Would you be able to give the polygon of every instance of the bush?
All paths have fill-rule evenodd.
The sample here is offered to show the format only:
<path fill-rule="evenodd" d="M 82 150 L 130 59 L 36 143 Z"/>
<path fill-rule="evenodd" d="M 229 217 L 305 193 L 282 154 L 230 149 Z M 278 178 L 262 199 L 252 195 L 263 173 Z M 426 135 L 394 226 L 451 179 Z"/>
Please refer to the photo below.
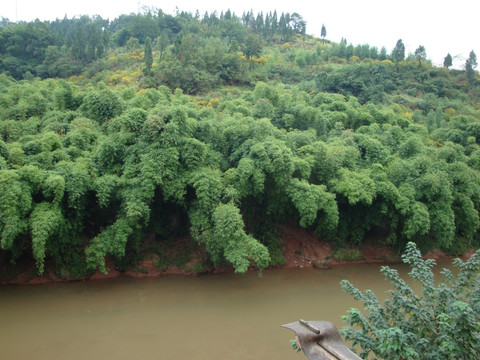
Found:
<path fill-rule="evenodd" d="M 345 279 L 341 283 L 342 289 L 364 304 L 366 315 L 354 308 L 349 309 L 344 319 L 351 327 L 344 327 L 343 332 L 346 340 L 361 347 L 360 356 L 365 359 L 372 353 L 377 357 L 391 360 L 398 359 L 480 359 L 480 251 L 478 251 L 465 262 L 457 258 L 452 262 L 458 269 L 458 275 L 454 276 L 451 270 L 443 269 L 441 273 L 446 276 L 446 281 L 435 286 L 432 268 L 435 264 L 435 260 L 423 260 L 420 252 L 414 243 L 410 241 L 402 258 L 411 268 L 409 276 L 420 284 L 422 288 L 419 295 L 399 276 L 397 271 L 386 266 L 382 267 L 381 271 L 392 284 L 394 289 L 389 291 L 387 299 L 383 306 L 371 290 L 360 291 Z"/>

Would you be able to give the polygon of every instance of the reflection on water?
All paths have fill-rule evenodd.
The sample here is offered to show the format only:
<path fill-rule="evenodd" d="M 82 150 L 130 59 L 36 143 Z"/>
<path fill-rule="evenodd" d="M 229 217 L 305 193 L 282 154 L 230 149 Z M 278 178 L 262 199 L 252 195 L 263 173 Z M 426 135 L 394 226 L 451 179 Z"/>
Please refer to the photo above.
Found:
<path fill-rule="evenodd" d="M 299 359 L 305 357 L 295 354 L 288 341 L 294 334 L 279 325 L 300 319 L 333 321 L 340 328 L 342 324 L 341 317 L 349 307 L 361 305 L 340 290 L 339 281 L 347 278 L 361 289 L 371 288 L 379 295 L 389 288 L 379 271 L 380 265 L 338 266 L 328 271 L 304 269 L 264 271 L 263 278 L 252 272 L 243 276 L 230 274 L 202 276 L 197 278 L 169 277 L 153 279 L 121 279 L 35 286 L 9 286 L 0 288 L 0 354 L 2 359 L 220 359 Z M 406 274 L 406 268 L 401 266 L 401 272 Z"/>

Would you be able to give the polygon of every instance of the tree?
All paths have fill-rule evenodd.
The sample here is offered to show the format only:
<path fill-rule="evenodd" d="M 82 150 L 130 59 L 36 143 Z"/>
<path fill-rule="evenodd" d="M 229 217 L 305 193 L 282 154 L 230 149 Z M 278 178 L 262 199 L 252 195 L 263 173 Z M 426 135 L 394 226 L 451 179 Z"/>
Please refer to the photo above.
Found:
<path fill-rule="evenodd" d="M 159 61 L 162 61 L 164 56 L 165 51 L 169 44 L 169 40 L 166 31 L 162 31 L 158 39 L 157 46 L 160 51 Z"/>
<path fill-rule="evenodd" d="M 143 70 L 143 73 L 147 76 L 151 74 L 151 70 L 153 62 L 152 47 L 151 41 L 150 37 L 147 37 L 145 43 L 144 53 L 145 52 L 144 58 L 145 66 Z"/>
<path fill-rule="evenodd" d="M 392 52 L 392 57 L 393 61 L 397 63 L 404 60 L 405 58 L 405 46 L 400 38 L 397 42 L 395 47 Z"/>
<path fill-rule="evenodd" d="M 344 327 L 343 332 L 347 341 L 352 341 L 354 347 L 360 345 L 360 357 L 367 358 L 371 352 L 378 357 L 386 359 L 473 359 L 478 359 L 480 355 L 480 315 L 478 309 L 480 302 L 480 251 L 478 251 L 465 262 L 457 258 L 452 262 L 458 269 L 458 275 L 454 276 L 451 270 L 443 269 L 442 273 L 446 278 L 446 282 L 436 285 L 432 268 L 435 264 L 435 260 L 423 260 L 421 253 L 413 242 L 409 242 L 402 257 L 404 263 L 410 265 L 411 270 L 409 276 L 422 287 L 418 294 L 399 276 L 398 271 L 384 265 L 380 270 L 395 288 L 389 292 L 383 306 L 371 290 L 360 291 L 345 279 L 341 283 L 342 289 L 362 302 L 367 312 L 365 316 L 356 308 L 351 308 L 343 318 L 351 327 Z"/>
<path fill-rule="evenodd" d="M 93 91 L 86 96 L 83 103 L 80 108 L 80 111 L 86 116 L 96 121 L 101 124 L 121 114 L 123 107 L 121 99 L 113 92 L 110 89 L 106 88 L 99 91 Z"/>
<path fill-rule="evenodd" d="M 424 46 L 422 45 L 421 45 L 416 49 L 414 54 L 416 59 L 418 60 L 419 66 L 421 66 L 421 61 L 426 59 L 426 50 Z"/>
<path fill-rule="evenodd" d="M 477 60 L 476 55 L 473 50 L 472 50 L 469 55 L 468 59 L 466 60 L 465 67 L 467 78 L 469 82 L 473 84 L 475 80 L 475 69 L 477 66 Z"/>
<path fill-rule="evenodd" d="M 386 60 L 387 58 L 387 51 L 386 47 L 382 47 L 380 51 L 379 58 L 379 60 Z"/>
<path fill-rule="evenodd" d="M 325 40 L 325 38 L 327 34 L 325 25 L 323 23 L 322 25 L 321 32 L 321 36 L 323 39 L 324 42 Z"/>
<path fill-rule="evenodd" d="M 303 36 L 303 40 L 305 40 L 306 26 L 306 22 L 302 17 L 302 16 L 297 13 L 293 13 L 290 17 L 290 21 L 291 25 L 290 25 L 295 33 L 300 34 Z"/>
<path fill-rule="evenodd" d="M 233 265 L 236 273 L 245 273 L 251 264 L 255 264 L 261 272 L 270 262 L 270 256 L 267 248 L 250 235 L 246 234 L 244 230 L 244 224 L 238 208 L 231 202 L 227 204 L 219 204 L 215 209 L 212 215 L 213 224 L 212 235 L 207 242 L 206 247 L 214 263 L 219 264 L 224 259 Z"/>
<path fill-rule="evenodd" d="M 86 41 L 84 33 L 81 27 L 79 27 L 76 32 L 74 42 L 72 48 L 72 54 L 76 59 L 80 60 L 84 60 L 86 56 L 86 49 L 87 41 Z"/>
<path fill-rule="evenodd" d="M 453 61 L 452 57 L 449 52 L 446 57 L 445 56 L 443 66 L 448 69 L 451 65 L 452 67 Z"/>
<path fill-rule="evenodd" d="M 250 60 L 251 58 L 260 56 L 260 55 L 262 51 L 262 45 L 261 40 L 258 36 L 251 34 L 249 35 L 248 35 L 245 41 L 245 46 L 243 50 L 244 53 L 246 57 Z"/>
<path fill-rule="evenodd" d="M 103 51 L 103 45 L 101 45 L 102 41 L 103 41 L 101 31 L 92 23 L 89 28 L 86 43 L 86 56 L 89 61 L 93 60 L 99 57 Z"/>

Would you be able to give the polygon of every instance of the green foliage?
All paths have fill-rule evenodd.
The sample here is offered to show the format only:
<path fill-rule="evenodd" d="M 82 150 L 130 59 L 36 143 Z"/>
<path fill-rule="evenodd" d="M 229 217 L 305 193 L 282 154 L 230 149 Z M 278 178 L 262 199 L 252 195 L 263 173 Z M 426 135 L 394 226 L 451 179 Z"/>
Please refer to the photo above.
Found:
<path fill-rule="evenodd" d="M 404 60 L 405 56 L 405 47 L 401 39 L 400 38 L 397 42 L 395 47 L 392 52 L 392 57 L 395 62 L 398 62 Z"/>
<path fill-rule="evenodd" d="M 338 210 L 334 194 L 328 193 L 325 186 L 309 184 L 305 181 L 301 181 L 297 179 L 293 179 L 288 193 L 293 203 L 298 210 L 300 215 L 300 226 L 307 227 L 313 224 L 317 217 L 318 210 L 323 210 L 324 214 L 325 212 L 323 224 L 327 229 L 334 229 L 338 223 Z"/>
<path fill-rule="evenodd" d="M 147 37 L 145 43 L 145 51 L 144 49 L 145 54 L 144 56 L 145 66 L 143 70 L 145 75 L 149 75 L 150 74 L 153 62 L 152 48 L 151 39 L 150 37 Z"/>
<path fill-rule="evenodd" d="M 50 199 L 52 204 L 59 205 L 63 198 L 65 190 L 65 178 L 59 175 L 55 175 L 51 174 L 44 180 L 42 192 L 45 198 Z"/>
<path fill-rule="evenodd" d="M 298 353 L 299 352 L 301 352 L 301 348 L 299 348 L 296 342 L 296 340 L 293 339 L 289 340 L 289 341 L 291 345 L 293 350 L 294 350 Z"/>
<path fill-rule="evenodd" d="M 99 269 L 106 274 L 108 270 L 105 264 L 105 256 L 108 254 L 119 257 L 123 257 L 125 254 L 125 248 L 129 237 L 133 232 L 132 227 L 128 224 L 128 220 L 124 218 L 119 218 L 113 225 L 109 226 L 93 239 L 90 245 L 85 249 L 87 269 L 92 270 Z"/>
<path fill-rule="evenodd" d="M 475 69 L 477 66 L 477 60 L 475 52 L 472 50 L 469 55 L 468 59 L 466 60 L 465 67 L 467 78 L 471 84 L 475 82 Z"/>
<path fill-rule="evenodd" d="M 233 203 L 217 205 L 212 217 L 213 221 L 212 236 L 207 243 L 207 249 L 215 265 L 219 265 L 224 258 L 235 267 L 235 272 L 244 273 L 246 272 L 251 263 L 255 264 L 260 271 L 269 265 L 270 259 L 267 248 L 252 237 L 244 232 L 244 224 L 238 209 Z"/>
<path fill-rule="evenodd" d="M 28 222 L 26 217 L 30 211 L 32 206 L 32 199 L 29 187 L 26 183 L 22 182 L 19 175 L 13 170 L 0 170 L 0 217 L 1 245 L 2 249 L 9 250 L 13 248 L 15 239 L 21 234 L 27 231 L 28 226 Z"/>
<path fill-rule="evenodd" d="M 357 261 L 364 260 L 364 256 L 363 255 L 359 249 L 349 248 L 340 248 L 335 250 L 333 254 L 333 258 L 337 261 Z"/>
<path fill-rule="evenodd" d="M 46 246 L 48 240 L 57 233 L 63 221 L 63 217 L 60 209 L 57 205 L 48 203 L 40 203 L 35 206 L 30 217 L 30 223 L 32 239 L 33 255 L 36 261 L 38 269 L 38 273 L 41 274 L 44 272 L 44 265 Z"/>
<path fill-rule="evenodd" d="M 326 26 L 325 28 L 324 24 L 322 24 L 321 33 L 321 37 L 324 38 L 325 38 L 327 34 L 326 30 Z"/>
<path fill-rule="evenodd" d="M 371 204 L 376 194 L 376 187 L 374 181 L 370 178 L 366 172 L 354 172 L 347 169 L 341 169 L 339 172 L 340 178 L 333 181 L 331 181 L 333 188 L 337 193 L 345 197 L 348 201 L 350 205 L 354 205 L 358 203 L 364 203 L 368 205 Z"/>
<path fill-rule="evenodd" d="M 86 96 L 79 110 L 87 117 L 96 121 L 100 124 L 102 124 L 111 119 L 121 114 L 123 107 L 122 103 L 118 96 L 108 88 L 98 91 L 94 91 Z"/>
<path fill-rule="evenodd" d="M 480 252 L 476 252 L 465 262 L 455 258 L 454 263 L 458 271 L 456 276 L 451 270 L 442 269 L 446 282 L 435 284 L 432 268 L 435 264 L 435 260 L 423 260 L 420 252 L 414 243 L 409 242 L 401 259 L 411 267 L 409 275 L 412 280 L 418 283 L 421 289 L 417 294 L 410 285 L 401 278 L 396 270 L 385 266 L 380 269 L 393 287 L 383 305 L 371 290 L 360 291 L 346 280 L 341 281 L 342 289 L 364 304 L 366 313 L 364 316 L 358 309 L 350 308 L 344 319 L 350 326 L 343 329 L 346 340 L 361 348 L 360 354 L 364 359 L 370 354 L 387 359 L 475 359 L 479 357 L 478 350 L 480 346 L 480 320 L 478 309 L 480 302 Z"/>
<path fill-rule="evenodd" d="M 111 21 L 86 16 L 49 22 L 5 23 L 0 29 L 0 245 L 13 258 L 34 256 L 39 268 L 49 263 L 60 276 L 85 274 L 96 269 L 105 270 L 109 259 L 124 269 L 135 264 L 153 231 L 159 239 L 190 234 L 197 245 L 206 247 L 209 264 L 231 264 L 241 273 L 254 264 L 260 269 L 282 261 L 281 240 L 276 232 L 278 224 L 297 224 L 312 230 L 339 247 L 357 245 L 374 229 L 384 229 L 387 243 L 399 250 L 412 240 L 424 250 L 436 247 L 455 254 L 479 243 L 480 159 L 479 93 L 474 53 L 465 72 L 434 67 L 426 58 L 423 47 L 406 59 L 401 40 L 390 55 L 386 49 L 328 41 L 322 28 L 322 40 L 306 35 L 306 23 L 298 13 L 224 14 L 208 13 L 202 18 L 182 11 L 172 16 L 159 11 L 121 16 Z M 59 221 L 57 227 L 42 220 L 40 209 Z"/>
<path fill-rule="evenodd" d="M 448 69 L 448 68 L 452 66 L 453 62 L 453 59 L 449 52 L 446 57 L 445 56 L 443 66 Z"/>
<path fill-rule="evenodd" d="M 416 49 L 414 54 L 416 59 L 417 59 L 419 63 L 419 67 L 421 65 L 421 61 L 426 59 L 426 50 L 424 46 L 422 45 L 421 45 Z"/>

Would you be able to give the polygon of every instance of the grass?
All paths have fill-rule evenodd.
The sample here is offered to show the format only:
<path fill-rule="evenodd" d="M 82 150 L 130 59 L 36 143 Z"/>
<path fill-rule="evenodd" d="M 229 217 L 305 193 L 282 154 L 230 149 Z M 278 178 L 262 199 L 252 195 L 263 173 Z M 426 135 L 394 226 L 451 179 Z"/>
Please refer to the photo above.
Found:
<path fill-rule="evenodd" d="M 148 271 L 146 267 L 140 267 L 139 269 L 138 267 L 138 272 L 139 272 L 143 274 L 148 274 Z"/>
<path fill-rule="evenodd" d="M 166 257 L 165 256 L 161 256 L 157 259 L 156 266 L 158 267 L 163 271 L 167 270 L 170 264 L 170 263 Z"/>
<path fill-rule="evenodd" d="M 359 249 L 351 248 L 339 248 L 341 249 L 336 249 L 333 254 L 333 258 L 337 261 L 348 261 L 346 262 L 363 260 L 365 259 Z"/>
<path fill-rule="evenodd" d="M 184 268 L 188 271 L 193 271 L 197 273 L 203 273 L 207 270 L 207 266 L 204 261 L 199 260 L 192 265 L 194 266 L 187 266 Z"/>

